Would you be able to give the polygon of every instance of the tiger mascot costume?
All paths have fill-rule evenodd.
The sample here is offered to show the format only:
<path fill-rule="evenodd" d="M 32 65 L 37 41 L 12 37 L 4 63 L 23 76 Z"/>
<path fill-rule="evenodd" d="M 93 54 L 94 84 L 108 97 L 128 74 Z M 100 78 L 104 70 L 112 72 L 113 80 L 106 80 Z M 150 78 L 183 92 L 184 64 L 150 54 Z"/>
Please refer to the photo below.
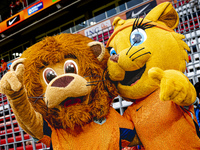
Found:
<path fill-rule="evenodd" d="M 179 34 L 174 31 L 180 21 L 177 13 L 170 2 L 164 2 L 157 6 L 148 13 L 145 18 L 139 18 L 124 20 L 119 17 L 114 18 L 113 25 L 115 26 L 114 31 L 106 45 L 110 48 L 110 57 L 108 61 L 108 68 L 109 76 L 117 85 L 120 94 L 125 100 L 129 100 L 134 103 L 125 111 L 124 116 L 133 122 L 138 136 L 141 142 L 146 150 L 187 150 L 200 149 L 200 140 L 197 135 L 196 122 L 192 105 L 195 101 L 196 97 L 196 93 L 194 87 L 183 73 L 186 68 L 186 61 L 188 61 L 188 56 L 186 50 L 190 50 L 187 44 L 181 39 L 185 39 L 184 35 Z M 188 106 L 188 110 L 187 108 L 183 106 Z"/>

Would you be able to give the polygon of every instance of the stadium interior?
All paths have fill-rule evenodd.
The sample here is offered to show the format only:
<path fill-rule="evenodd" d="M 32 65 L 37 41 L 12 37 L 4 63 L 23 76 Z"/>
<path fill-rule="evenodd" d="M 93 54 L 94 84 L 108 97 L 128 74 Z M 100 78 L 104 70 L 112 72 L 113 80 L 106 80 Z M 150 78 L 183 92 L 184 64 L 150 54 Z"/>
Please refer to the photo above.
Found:
<path fill-rule="evenodd" d="M 8 71 L 11 64 L 14 60 L 21 56 L 22 52 L 32 45 L 36 43 L 47 36 L 51 36 L 62 33 L 75 33 L 82 34 L 100 42 L 106 43 L 113 32 L 112 22 L 115 17 L 119 16 L 124 19 L 128 19 L 134 17 L 143 17 L 154 7 L 162 2 L 168 1 L 170 0 L 91 0 L 19 0 L 22 6 L 18 9 L 14 11 L 11 7 L 12 2 L 17 2 L 14 0 L 0 0 L 0 58 L 4 60 L 7 64 L 7 67 L 5 71 L 0 72 L 1 77 Z M 178 13 L 180 18 L 180 22 L 178 26 L 175 30 L 176 32 L 184 34 L 186 38 L 185 40 L 191 50 L 188 54 L 189 56 L 189 63 L 187 63 L 187 70 L 184 72 L 193 84 L 200 81 L 200 25 L 200 0 L 174 0 L 169 2 L 171 2 Z M 39 143 L 35 143 L 32 137 L 23 131 L 18 124 L 10 106 L 6 96 L 4 94 L 0 94 L 0 150 L 28 150 L 49 149 L 45 144 Z M 122 115 L 124 111 L 131 103 L 124 100 L 120 97 L 116 97 L 113 103 L 113 107 Z"/>

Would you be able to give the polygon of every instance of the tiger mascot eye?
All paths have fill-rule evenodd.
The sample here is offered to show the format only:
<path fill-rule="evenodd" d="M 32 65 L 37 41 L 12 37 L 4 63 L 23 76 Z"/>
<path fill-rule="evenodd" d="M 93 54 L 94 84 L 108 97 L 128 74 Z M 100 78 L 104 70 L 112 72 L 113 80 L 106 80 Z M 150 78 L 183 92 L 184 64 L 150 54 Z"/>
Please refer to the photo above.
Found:
<path fill-rule="evenodd" d="M 177 13 L 173 7 L 168 1 L 157 6 L 153 9 L 143 18 L 139 18 L 124 20 L 119 17 L 114 18 L 113 25 L 115 26 L 114 31 L 107 43 L 107 47 L 110 48 L 110 57 L 108 61 L 108 70 L 110 79 L 117 83 L 117 87 L 121 96 L 126 100 L 130 100 L 134 103 L 125 111 L 124 116 L 133 122 L 138 136 L 146 150 L 165 150 L 200 149 L 200 140 L 197 134 L 199 127 L 196 131 L 196 121 L 192 104 L 196 101 L 196 93 L 194 87 L 183 73 L 186 68 L 186 61 L 188 61 L 188 56 L 185 49 L 189 51 L 189 48 L 183 40 L 184 36 L 173 31 L 178 25 L 179 18 Z M 188 106 L 188 110 L 187 108 L 183 106 Z"/>
<path fill-rule="evenodd" d="M 119 95 L 114 84 L 108 80 L 106 71 L 107 61 L 109 54 L 101 43 L 93 41 L 91 39 L 79 34 L 61 34 L 51 37 L 47 37 L 24 51 L 20 59 L 14 61 L 11 67 L 11 71 L 4 75 L 0 82 L 0 91 L 6 95 L 19 124 L 23 129 L 37 140 L 48 145 L 52 145 L 54 150 L 80 150 L 84 149 L 103 150 L 116 150 L 134 142 L 138 142 L 137 136 L 135 136 L 135 130 L 132 123 L 123 117 L 111 107 L 112 97 Z"/>

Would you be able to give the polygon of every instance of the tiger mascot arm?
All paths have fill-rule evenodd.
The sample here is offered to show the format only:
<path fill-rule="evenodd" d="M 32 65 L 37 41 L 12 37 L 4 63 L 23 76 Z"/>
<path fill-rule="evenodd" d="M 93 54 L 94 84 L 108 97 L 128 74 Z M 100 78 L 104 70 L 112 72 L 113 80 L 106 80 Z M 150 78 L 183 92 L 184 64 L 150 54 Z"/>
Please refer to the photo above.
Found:
<path fill-rule="evenodd" d="M 163 101 L 171 100 L 177 104 L 181 106 L 188 106 L 194 103 L 196 99 L 196 92 L 194 87 L 190 81 L 188 79 L 182 72 L 175 70 L 167 70 L 163 71 L 163 70 L 157 67 L 152 67 L 148 72 L 149 75 L 155 82 L 160 88 L 160 99 Z"/>
<path fill-rule="evenodd" d="M 194 87 L 187 77 L 182 73 L 185 71 L 185 64 L 183 65 L 179 62 L 181 64 L 179 69 L 177 70 L 172 67 L 170 67 L 174 69 L 163 69 L 159 67 L 152 67 L 148 72 L 149 77 L 152 78 L 155 83 L 159 85 L 160 89 L 160 99 L 163 101 L 171 100 L 177 104 L 181 106 L 188 106 L 194 103 L 195 103 L 196 97 L 196 92 Z M 173 6 L 166 2 L 167 3 L 163 3 L 160 5 L 161 9 L 154 9 L 146 16 L 146 20 L 147 19 L 167 25 L 172 30 L 174 30 L 177 26 L 179 22 L 179 18 L 178 14 L 174 11 Z M 182 41 L 177 40 L 179 41 L 176 42 L 179 43 L 179 47 L 181 45 L 188 51 L 190 51 L 190 49 L 188 45 Z M 186 53 L 185 54 L 186 51 L 181 51 L 183 52 L 179 55 L 185 55 L 185 59 L 188 63 L 188 57 Z M 171 32 L 174 37 L 174 39 L 176 39 L 174 34 L 176 34 L 175 32 Z M 169 48 L 172 43 L 168 43 L 169 45 L 168 44 Z M 175 56 L 171 56 L 172 59 Z M 183 37 L 181 38 L 186 38 L 182 35 Z M 166 64 L 164 65 L 167 65 L 167 61 Z M 172 55 L 174 55 L 173 52 Z"/>

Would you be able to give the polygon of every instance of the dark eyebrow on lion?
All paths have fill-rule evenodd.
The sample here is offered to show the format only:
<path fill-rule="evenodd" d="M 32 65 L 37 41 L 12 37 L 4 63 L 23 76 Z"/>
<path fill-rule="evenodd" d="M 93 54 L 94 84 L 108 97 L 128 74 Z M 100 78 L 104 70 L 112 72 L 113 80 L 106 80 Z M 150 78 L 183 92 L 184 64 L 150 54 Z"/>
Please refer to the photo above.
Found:
<path fill-rule="evenodd" d="M 77 59 L 77 57 L 76 56 L 72 54 L 67 54 L 69 55 L 65 55 L 64 58 L 72 58 Z"/>
<path fill-rule="evenodd" d="M 137 18 L 136 18 L 133 24 L 133 26 L 132 31 L 138 28 L 140 28 L 144 30 L 149 29 L 147 28 L 151 28 L 155 26 L 157 25 L 148 24 L 152 22 L 153 21 L 151 21 L 144 23 L 143 22 L 144 18 L 143 17 L 141 21 L 139 17 Z"/>
<path fill-rule="evenodd" d="M 77 59 L 77 57 L 73 54 L 66 54 L 68 55 L 64 55 L 65 60 L 66 58 L 70 58 Z M 39 68 L 39 69 L 43 69 L 45 67 L 49 65 L 49 63 L 44 61 L 41 63 L 44 64 L 40 67 Z"/>

